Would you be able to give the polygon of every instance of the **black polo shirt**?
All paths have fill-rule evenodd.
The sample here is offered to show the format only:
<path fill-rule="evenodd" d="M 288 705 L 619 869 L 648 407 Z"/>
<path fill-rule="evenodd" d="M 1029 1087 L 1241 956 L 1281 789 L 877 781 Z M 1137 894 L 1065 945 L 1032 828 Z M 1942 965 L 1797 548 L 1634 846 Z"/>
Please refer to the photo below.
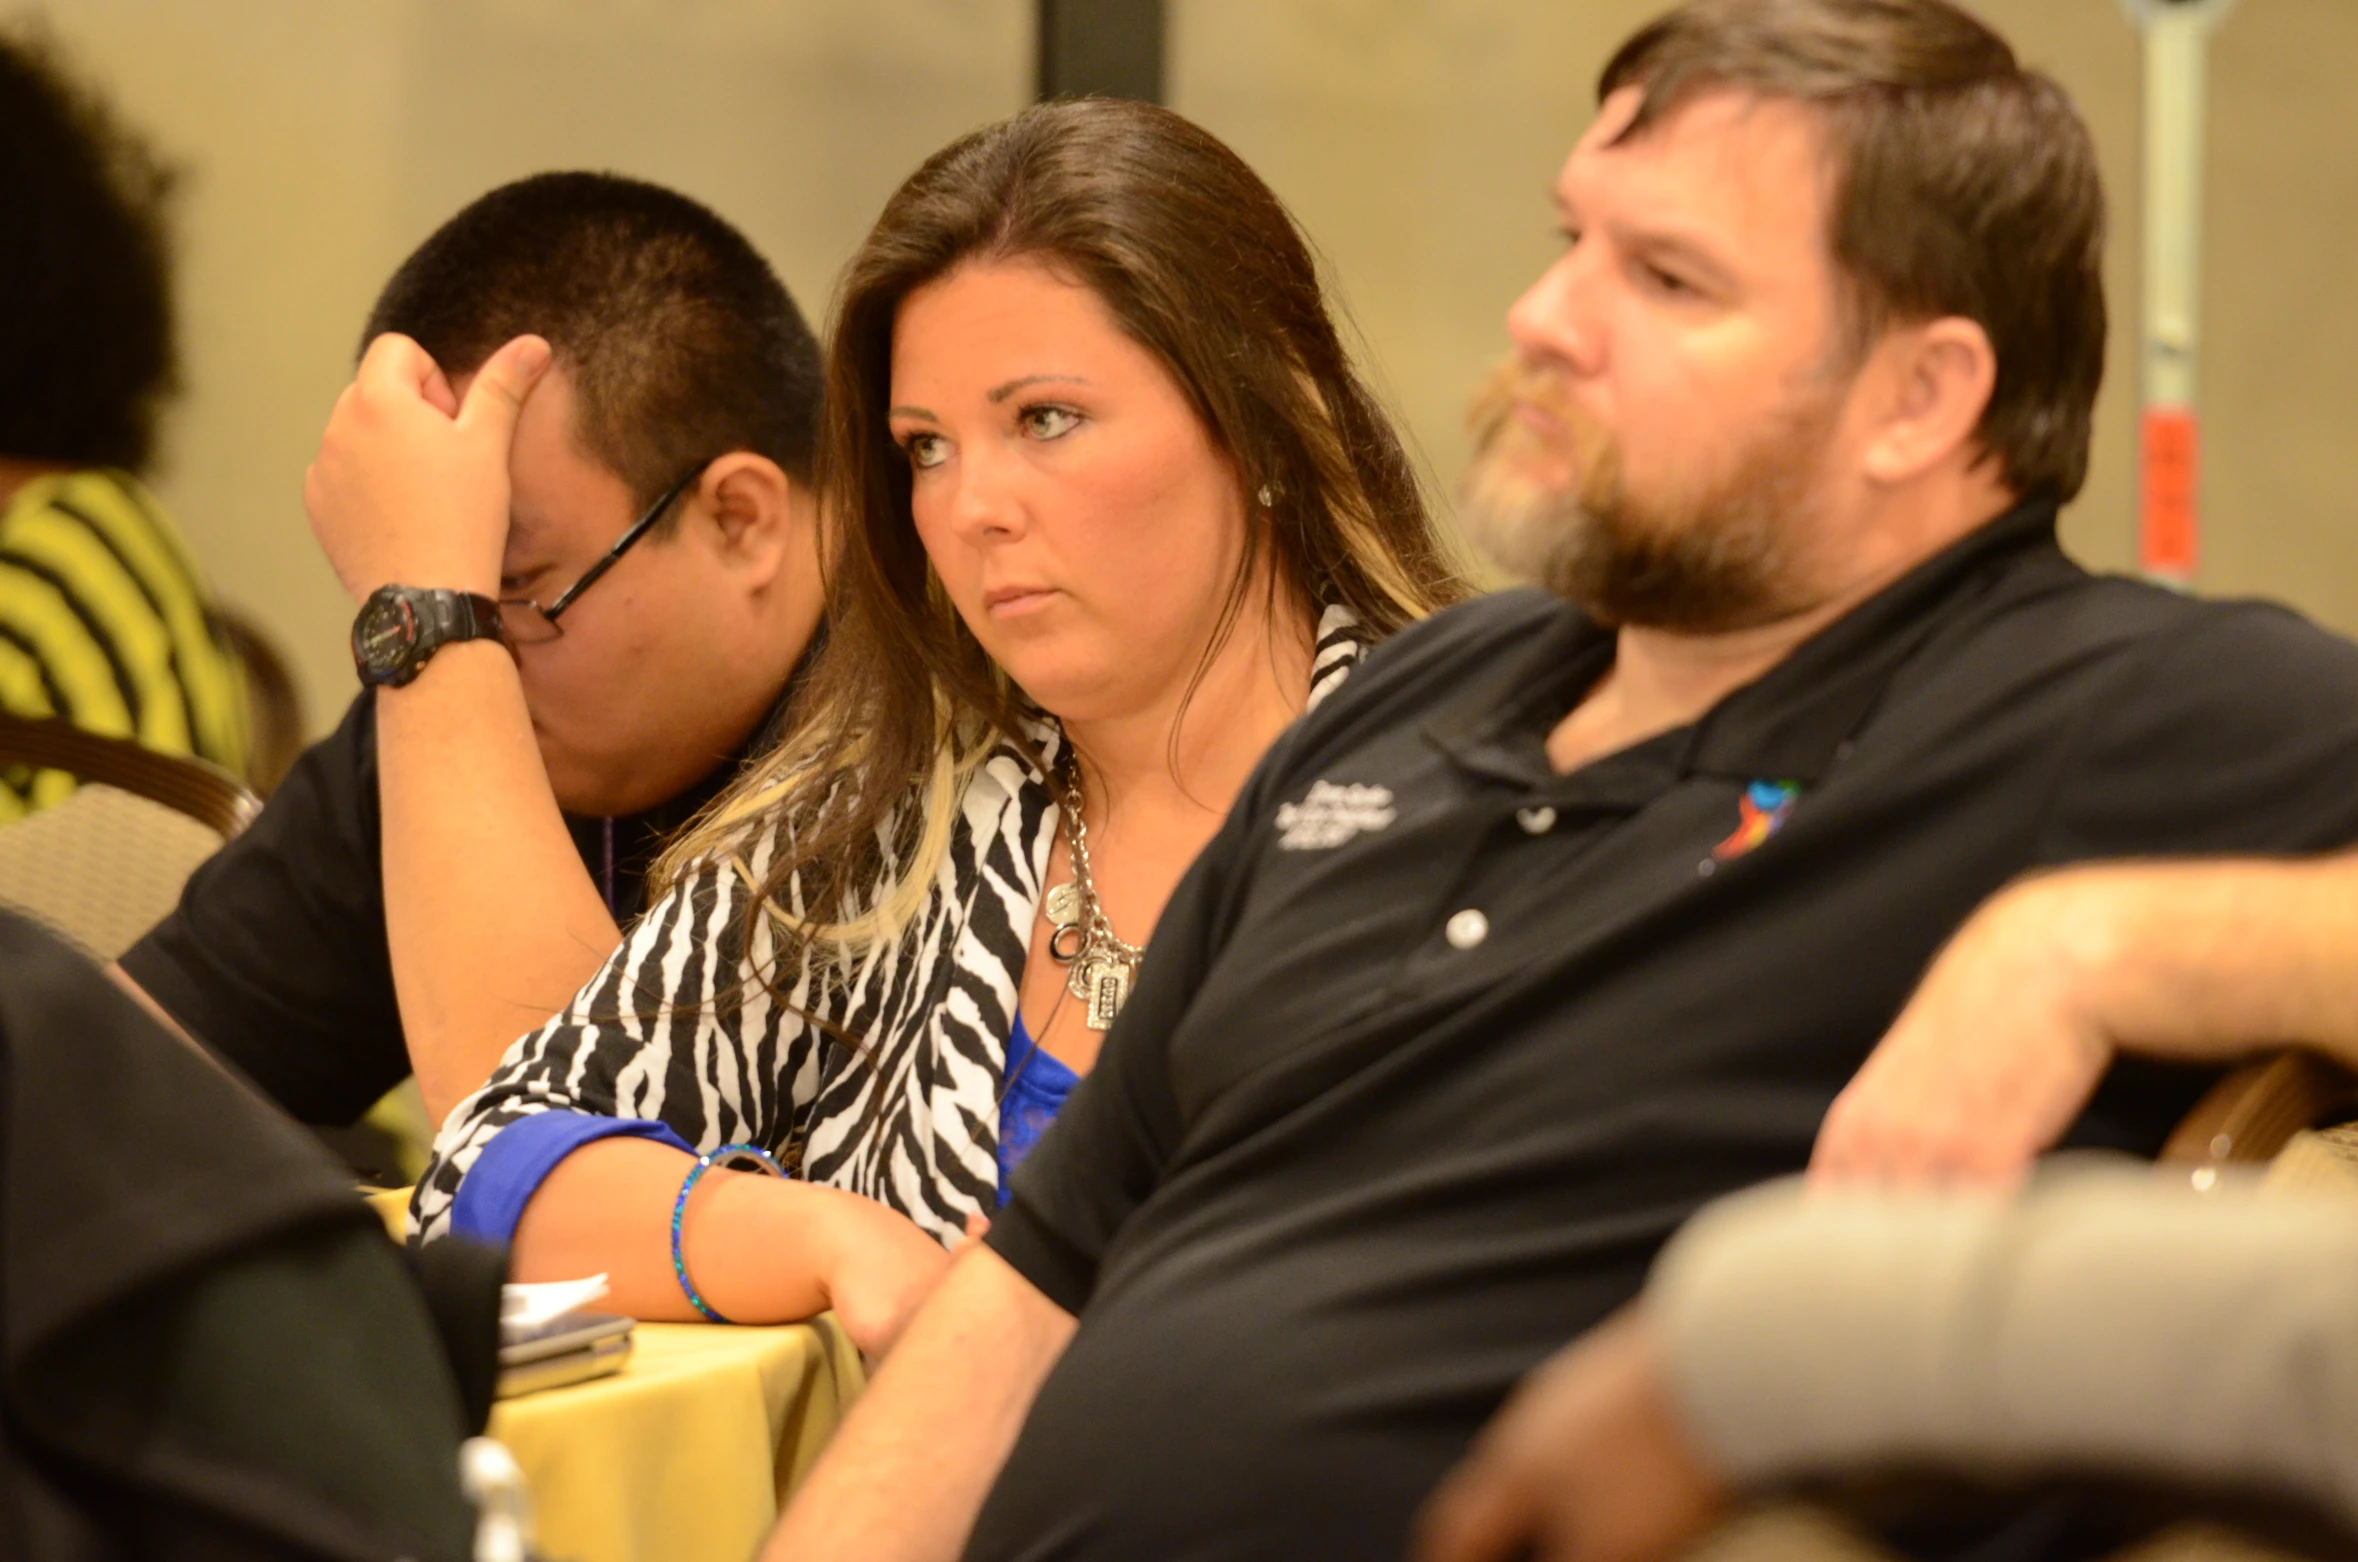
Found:
<path fill-rule="evenodd" d="M 1524 1372 L 1635 1293 L 1660 1243 L 1704 1201 L 1804 1165 L 1823 1112 L 1891 1021 L 1944 936 L 2009 878 L 2045 864 L 2164 853 L 2317 851 L 2358 840 L 2358 649 L 2274 606 L 2208 603 L 2079 570 L 2056 547 L 2052 507 L 2031 504 L 1993 522 L 1849 614 L 1696 723 L 1557 776 L 1543 740 L 1610 663 L 1612 636 L 1548 596 L 1518 592 L 1466 604 L 1398 637 L 1272 750 L 1163 914 L 1140 983 L 1092 1074 L 1019 1174 L 988 1242 L 1079 1321 L 979 1519 L 970 1558 L 1398 1557 L 1414 1509 Z M 2073 1140 L 2151 1153 L 2204 1077 L 2125 1065 L 2102 1088 Z"/>
<path fill-rule="evenodd" d="M 373 698 L 364 690 L 334 732 L 301 754 L 252 826 L 195 871 L 175 910 L 121 957 L 123 970 L 200 1041 L 247 1073 L 263 1091 L 299 1120 L 320 1125 L 347 1125 L 412 1073 L 390 965 L 381 868 L 381 821 Z M 638 815 L 614 819 L 565 816 L 569 833 L 619 925 L 626 925 L 644 909 L 644 875 L 668 839 L 729 782 L 747 756 L 764 747 L 788 696 L 744 751 L 682 794 Z M 466 886 L 466 893 L 498 894 L 499 885 Z"/>

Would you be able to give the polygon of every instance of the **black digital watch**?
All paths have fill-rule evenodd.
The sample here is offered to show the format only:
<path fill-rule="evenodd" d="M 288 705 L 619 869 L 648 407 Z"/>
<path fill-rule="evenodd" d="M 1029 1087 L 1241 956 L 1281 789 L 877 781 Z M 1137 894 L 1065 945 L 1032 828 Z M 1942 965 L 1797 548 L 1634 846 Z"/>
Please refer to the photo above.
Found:
<path fill-rule="evenodd" d="M 354 662 L 365 686 L 401 686 L 412 682 L 437 650 L 445 645 L 475 639 L 502 639 L 497 602 L 476 593 L 386 585 L 368 596 L 354 622 L 351 639 Z"/>

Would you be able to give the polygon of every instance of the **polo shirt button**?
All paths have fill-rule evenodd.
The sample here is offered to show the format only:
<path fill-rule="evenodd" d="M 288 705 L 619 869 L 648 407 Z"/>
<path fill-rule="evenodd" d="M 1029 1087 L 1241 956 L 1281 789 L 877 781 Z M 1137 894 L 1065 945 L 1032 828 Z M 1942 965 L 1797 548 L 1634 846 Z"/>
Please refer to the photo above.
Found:
<path fill-rule="evenodd" d="M 1486 939 L 1489 928 L 1486 916 L 1480 910 L 1469 908 L 1460 911 L 1451 916 L 1445 926 L 1444 935 L 1447 942 L 1454 948 L 1461 951 L 1472 950 Z"/>
<path fill-rule="evenodd" d="M 1541 805 L 1517 810 L 1516 815 L 1517 822 L 1527 834 L 1536 836 L 1545 834 L 1551 830 L 1558 816 L 1552 806 Z"/>

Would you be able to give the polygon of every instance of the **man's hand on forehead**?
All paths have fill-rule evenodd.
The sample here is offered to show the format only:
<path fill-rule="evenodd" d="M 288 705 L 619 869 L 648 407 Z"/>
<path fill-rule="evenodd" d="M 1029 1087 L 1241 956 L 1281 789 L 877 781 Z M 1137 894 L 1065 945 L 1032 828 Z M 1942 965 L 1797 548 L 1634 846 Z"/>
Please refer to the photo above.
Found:
<path fill-rule="evenodd" d="M 421 394 L 429 404 L 454 419 L 458 416 L 462 398 L 438 363 L 420 386 Z"/>
<path fill-rule="evenodd" d="M 407 337 L 388 333 L 370 344 L 352 384 L 339 396 L 305 483 L 305 503 L 315 535 L 356 603 L 387 583 L 497 594 L 510 519 L 509 461 L 518 415 L 550 363 L 550 346 L 538 336 L 520 336 L 501 347 L 468 380 L 463 397 L 424 349 Z"/>

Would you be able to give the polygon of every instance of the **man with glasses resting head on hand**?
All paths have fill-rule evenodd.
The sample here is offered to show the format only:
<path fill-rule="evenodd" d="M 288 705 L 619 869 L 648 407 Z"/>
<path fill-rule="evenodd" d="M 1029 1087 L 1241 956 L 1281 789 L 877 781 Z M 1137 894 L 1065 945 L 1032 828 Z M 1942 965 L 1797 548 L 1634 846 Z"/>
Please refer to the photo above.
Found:
<path fill-rule="evenodd" d="M 364 688 L 337 731 L 305 754 L 254 826 L 194 875 L 178 909 L 122 958 L 121 973 L 169 1016 L 305 1121 L 348 1123 L 413 1069 L 434 1119 L 482 1082 L 508 1044 L 576 992 L 641 908 L 641 873 L 670 834 L 725 784 L 780 707 L 821 621 L 816 509 L 808 490 L 820 395 L 816 344 L 796 305 L 749 242 L 710 211 L 665 189 L 605 174 L 543 174 L 490 192 L 443 225 L 394 275 L 370 316 L 358 376 L 338 401 L 304 491 L 314 531 L 359 609 L 352 641 Z M 505 506 L 465 515 L 413 501 L 433 473 L 495 469 Z"/>

